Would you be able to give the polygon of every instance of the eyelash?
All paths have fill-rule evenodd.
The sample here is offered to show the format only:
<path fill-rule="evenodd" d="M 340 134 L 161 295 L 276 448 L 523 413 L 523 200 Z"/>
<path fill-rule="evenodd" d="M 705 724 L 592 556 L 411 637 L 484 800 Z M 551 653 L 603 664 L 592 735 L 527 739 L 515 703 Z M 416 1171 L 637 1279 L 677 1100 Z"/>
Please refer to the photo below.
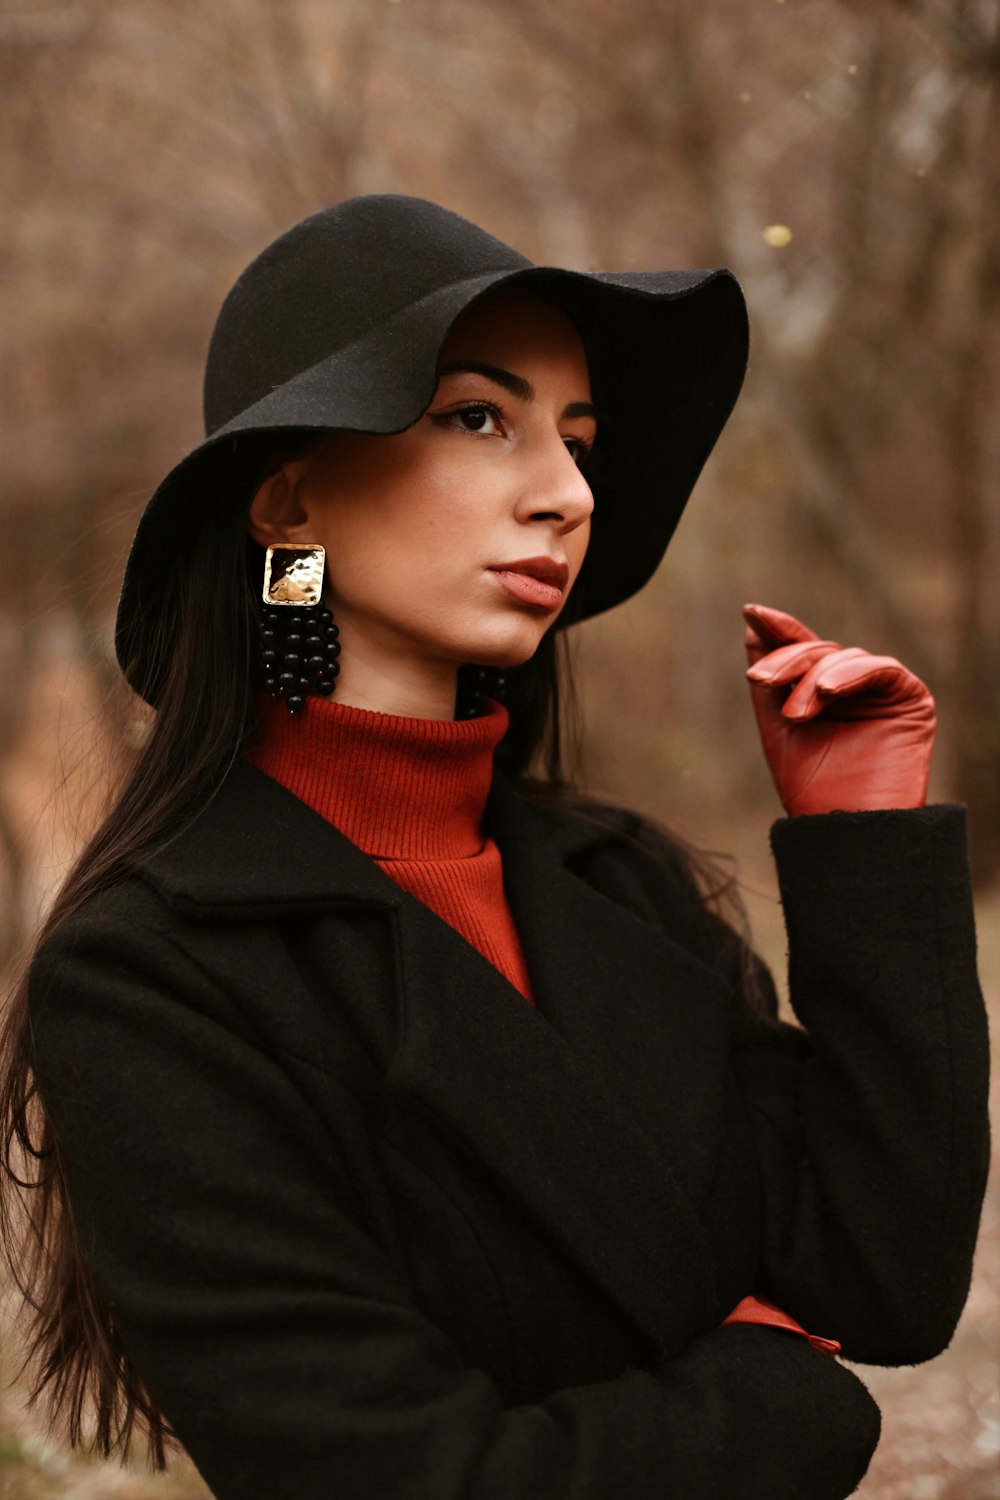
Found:
<path fill-rule="evenodd" d="M 474 411 L 485 411 L 501 424 L 506 421 L 503 409 L 493 402 L 485 400 L 477 400 L 443 413 L 432 413 L 432 420 L 443 426 L 453 426 L 457 418 Z M 568 439 L 567 443 L 575 444 L 578 450 L 577 464 L 581 469 L 585 468 L 594 446 L 582 439 Z M 478 435 L 474 430 L 461 427 L 457 429 L 473 436 Z"/>

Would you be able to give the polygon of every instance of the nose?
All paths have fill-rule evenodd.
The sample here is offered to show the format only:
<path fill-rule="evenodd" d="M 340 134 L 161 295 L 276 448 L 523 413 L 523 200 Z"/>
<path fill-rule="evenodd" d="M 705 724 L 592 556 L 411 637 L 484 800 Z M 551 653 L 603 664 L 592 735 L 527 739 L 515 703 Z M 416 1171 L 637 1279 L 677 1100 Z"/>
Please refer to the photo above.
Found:
<path fill-rule="evenodd" d="M 526 478 L 522 498 L 517 507 L 518 520 L 527 521 L 547 520 L 553 522 L 560 534 L 571 532 L 588 520 L 594 508 L 594 497 L 585 475 L 559 435 L 547 444 L 544 459 L 539 455 Z"/>

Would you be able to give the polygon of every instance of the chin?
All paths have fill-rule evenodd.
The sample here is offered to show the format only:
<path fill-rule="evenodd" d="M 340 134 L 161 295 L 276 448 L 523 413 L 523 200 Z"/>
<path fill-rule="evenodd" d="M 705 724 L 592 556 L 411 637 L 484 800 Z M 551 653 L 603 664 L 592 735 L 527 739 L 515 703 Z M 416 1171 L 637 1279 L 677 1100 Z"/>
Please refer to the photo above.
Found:
<path fill-rule="evenodd" d="M 501 669 L 519 666 L 531 659 L 536 653 L 546 631 L 535 627 L 527 630 L 522 629 L 508 633 L 505 639 L 499 639 L 495 636 L 490 639 L 481 638 L 475 642 L 470 641 L 462 649 L 461 661 Z"/>

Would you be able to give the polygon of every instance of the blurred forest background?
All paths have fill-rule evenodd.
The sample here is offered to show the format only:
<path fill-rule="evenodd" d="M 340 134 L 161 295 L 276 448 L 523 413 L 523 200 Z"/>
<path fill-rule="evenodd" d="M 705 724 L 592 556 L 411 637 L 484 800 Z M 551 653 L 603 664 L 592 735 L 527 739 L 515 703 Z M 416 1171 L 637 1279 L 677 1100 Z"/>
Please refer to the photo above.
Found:
<path fill-rule="evenodd" d="M 548 6 L 509 0 L 1 0 L 0 59 L 3 219 L 0 225 L 3 478 L 0 519 L 6 585 L 0 597 L 0 961 L 10 962 L 34 925 L 145 720 L 119 681 L 110 638 L 121 569 L 138 512 L 162 474 L 201 438 L 201 368 L 220 301 L 245 264 L 279 232 L 315 209 L 357 192 L 392 191 L 428 196 L 469 217 L 542 264 L 609 270 L 730 265 L 744 284 L 752 318 L 751 367 L 744 393 L 656 578 L 636 600 L 576 630 L 588 739 L 586 776 L 738 859 L 760 947 L 781 971 L 784 945 L 767 851 L 767 824 L 780 812 L 758 745 L 743 674 L 741 603 L 763 601 L 801 616 L 823 636 L 903 658 L 935 691 L 941 720 L 931 796 L 969 803 L 985 985 L 994 1017 L 1000 1014 L 1000 466 L 1000 0 L 581 0 Z M 952 1349 L 924 1370 L 861 1371 L 885 1408 L 884 1442 L 860 1493 L 869 1500 L 980 1500 L 1000 1494 L 1000 1400 L 997 1396 L 1000 1212 L 992 1191 L 969 1305 Z M 190 1469 L 161 1480 L 78 1459 L 42 1437 L 20 1410 L 15 1387 L 0 1405 L 0 1497 L 205 1495 Z"/>

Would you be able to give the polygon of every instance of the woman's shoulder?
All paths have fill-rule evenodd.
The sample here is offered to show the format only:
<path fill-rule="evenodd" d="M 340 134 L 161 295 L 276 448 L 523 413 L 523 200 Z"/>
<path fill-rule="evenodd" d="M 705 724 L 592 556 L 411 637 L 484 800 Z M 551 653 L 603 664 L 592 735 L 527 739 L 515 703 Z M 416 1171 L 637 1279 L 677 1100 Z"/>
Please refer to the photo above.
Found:
<path fill-rule="evenodd" d="M 224 954 L 217 954 L 218 935 L 174 911 L 148 882 L 132 870 L 89 892 L 74 908 L 52 922 L 35 948 L 28 971 L 26 997 L 33 1063 L 42 1087 L 60 1094 L 99 1086 L 109 1073 L 139 1065 L 147 1037 L 156 1037 L 178 1055 L 197 1055 L 200 1037 L 226 1038 L 233 1057 L 252 1037 L 252 1025 L 241 1009 L 240 996 L 224 984 L 224 974 L 242 934 L 234 932 Z"/>
<path fill-rule="evenodd" d="M 705 888 L 698 853 L 647 814 L 623 801 L 573 788 L 551 788 L 540 783 L 528 784 L 518 790 L 531 809 L 535 836 L 550 839 L 564 864 L 579 878 L 644 921 L 656 924 L 669 936 L 691 950 L 703 945 L 707 934 Z"/>
<path fill-rule="evenodd" d="M 571 861 L 581 870 L 629 873 L 663 899 L 700 909 L 705 903 L 698 876 L 706 862 L 705 857 L 685 840 L 671 833 L 661 822 L 626 802 L 577 788 L 552 788 L 540 783 L 530 783 L 521 788 L 521 794 L 546 822 L 554 835 L 569 849 Z"/>
<path fill-rule="evenodd" d="M 155 877 L 154 850 L 148 849 L 123 856 L 116 866 L 82 885 L 71 882 L 57 900 L 36 942 L 28 968 L 28 1007 L 33 1017 L 39 1020 L 43 1011 L 49 1020 L 68 1011 L 99 1004 L 125 1014 L 137 1004 L 140 997 L 171 996 L 183 1005 L 229 1013 L 229 1008 L 212 973 L 211 959 L 220 943 L 221 926 L 179 906 L 169 888 Z"/>
<path fill-rule="evenodd" d="M 112 959 L 116 953 L 140 945 L 147 945 L 160 934 L 165 940 L 173 923 L 172 915 L 154 890 L 134 870 L 124 869 L 91 889 L 75 901 L 71 908 L 50 918 L 35 949 L 31 966 L 33 970 L 54 961 L 67 962 L 96 948 Z"/>
<path fill-rule="evenodd" d="M 28 1006 L 34 1019 L 58 1014 L 66 1007 L 80 1006 L 91 991 L 126 994 L 128 983 L 181 991 L 190 963 L 177 934 L 178 920 L 149 885 L 133 872 L 124 872 L 82 896 L 71 909 L 51 917 L 32 954 L 28 972 Z"/>
<path fill-rule="evenodd" d="M 778 1006 L 769 974 L 752 949 L 747 915 L 731 862 L 722 855 L 706 852 L 673 832 L 654 817 L 625 802 L 579 791 L 548 794 L 543 788 L 531 788 L 529 794 L 537 802 L 557 838 L 574 850 L 568 863 L 580 878 L 645 922 L 655 925 L 663 936 L 724 979 L 754 1012 L 773 1017 Z"/>

